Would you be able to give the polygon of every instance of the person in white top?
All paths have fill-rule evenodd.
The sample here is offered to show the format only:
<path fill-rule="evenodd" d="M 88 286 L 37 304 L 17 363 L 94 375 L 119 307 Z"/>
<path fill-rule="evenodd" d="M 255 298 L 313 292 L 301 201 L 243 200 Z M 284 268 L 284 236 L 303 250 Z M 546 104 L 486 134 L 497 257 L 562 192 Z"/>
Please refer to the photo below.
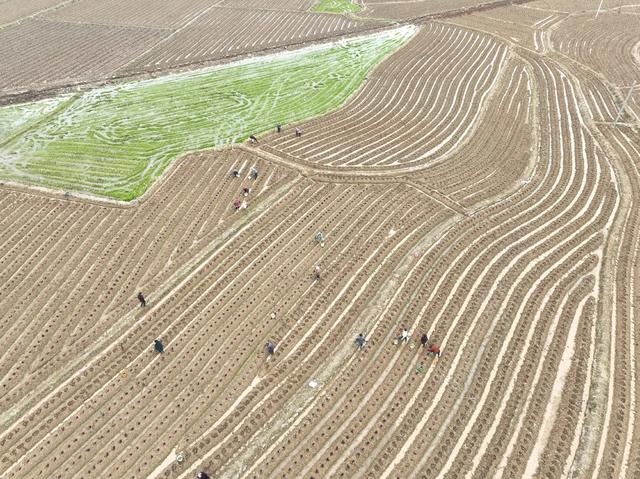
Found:
<path fill-rule="evenodd" d="M 398 339 L 401 341 L 408 342 L 410 335 L 409 331 L 405 328 L 403 327 L 401 334 Z"/>

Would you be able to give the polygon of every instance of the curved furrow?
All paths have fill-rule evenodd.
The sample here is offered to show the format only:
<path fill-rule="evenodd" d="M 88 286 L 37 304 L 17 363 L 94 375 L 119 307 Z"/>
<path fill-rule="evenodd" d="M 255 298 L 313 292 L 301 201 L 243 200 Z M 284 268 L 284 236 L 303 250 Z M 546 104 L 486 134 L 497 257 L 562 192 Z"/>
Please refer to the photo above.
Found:
<path fill-rule="evenodd" d="M 306 161 L 342 167 L 378 167 L 420 163 L 447 155 L 468 139 L 469 132 L 473 130 L 486 96 L 493 90 L 505 62 L 506 48 L 489 37 L 449 26 L 428 24 L 402 51 L 388 59 L 370 75 L 370 79 L 354 100 L 337 112 L 303 126 L 304 134 L 300 139 L 290 135 L 272 135 L 261 148 L 276 154 L 280 153 Z M 468 71 L 469 75 L 460 75 L 460 71 Z"/>

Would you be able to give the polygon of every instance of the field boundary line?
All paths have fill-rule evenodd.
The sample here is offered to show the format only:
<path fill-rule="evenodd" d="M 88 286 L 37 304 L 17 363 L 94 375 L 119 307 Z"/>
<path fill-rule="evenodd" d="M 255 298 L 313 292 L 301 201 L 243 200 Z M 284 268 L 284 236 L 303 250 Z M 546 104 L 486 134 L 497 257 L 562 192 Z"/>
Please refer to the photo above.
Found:
<path fill-rule="evenodd" d="M 64 7 L 69 4 L 77 2 L 79 0 L 65 0 L 54 5 L 37 11 L 19 18 L 8 23 L 0 24 L 0 30 L 9 26 L 13 25 L 18 24 L 23 21 L 29 19 L 34 18 L 46 12 L 53 11 L 60 9 Z"/>
<path fill-rule="evenodd" d="M 173 29 L 172 33 L 161 39 L 153 45 L 144 51 L 137 55 L 133 57 L 128 61 L 118 67 L 117 69 L 113 70 L 114 72 L 124 69 L 132 63 L 145 56 L 145 55 L 168 41 L 188 27 L 216 6 L 224 2 L 224 0 L 220 0 L 212 5 L 211 5 L 200 12 L 184 24 L 175 29 Z"/>

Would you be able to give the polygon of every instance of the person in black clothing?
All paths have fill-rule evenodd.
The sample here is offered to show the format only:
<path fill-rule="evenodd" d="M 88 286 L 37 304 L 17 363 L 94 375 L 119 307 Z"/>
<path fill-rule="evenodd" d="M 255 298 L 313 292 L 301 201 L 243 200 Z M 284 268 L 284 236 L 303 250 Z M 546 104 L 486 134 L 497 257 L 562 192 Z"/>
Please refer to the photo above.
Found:
<path fill-rule="evenodd" d="M 139 292 L 137 296 L 138 301 L 139 300 L 141 307 L 145 307 L 146 305 L 146 301 L 144 296 L 142 292 Z"/>
<path fill-rule="evenodd" d="M 164 348 L 162 343 L 159 339 L 155 339 L 157 340 L 154 340 L 154 350 L 158 353 L 162 353 L 164 352 Z"/>
<path fill-rule="evenodd" d="M 202 471 L 198 473 L 197 478 L 198 479 L 210 479 L 210 477 L 206 472 Z"/>
<path fill-rule="evenodd" d="M 426 347 L 426 345 L 428 341 L 428 337 L 426 333 L 424 335 L 423 333 L 420 340 L 422 348 Z"/>
<path fill-rule="evenodd" d="M 275 346 L 273 342 L 269 341 L 267 341 L 266 346 L 266 350 L 268 355 L 273 355 L 275 352 Z"/>

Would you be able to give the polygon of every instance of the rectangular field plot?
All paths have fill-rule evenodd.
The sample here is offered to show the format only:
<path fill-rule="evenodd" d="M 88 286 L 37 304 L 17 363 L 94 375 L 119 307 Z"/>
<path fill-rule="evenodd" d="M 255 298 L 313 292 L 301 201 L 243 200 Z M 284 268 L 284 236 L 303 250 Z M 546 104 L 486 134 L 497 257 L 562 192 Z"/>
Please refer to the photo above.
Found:
<path fill-rule="evenodd" d="M 162 42 L 128 67 L 126 71 L 136 71 L 152 69 L 164 69 L 168 67 L 221 58 L 245 52 L 254 51 L 329 37 L 360 30 L 373 24 L 338 15 L 290 11 L 260 10 L 249 10 L 233 8 L 212 8 L 201 15 L 166 41 Z"/>
<path fill-rule="evenodd" d="M 0 146 L 0 176 L 16 181 L 75 191 L 81 191 L 127 200 L 140 196 L 171 160 L 184 152 L 209 148 L 245 139 L 249 136 L 274 128 L 276 123 L 288 123 L 319 115 L 341 105 L 358 87 L 368 71 L 384 57 L 406 42 L 415 32 L 415 27 L 405 27 L 378 34 L 222 67 L 183 73 L 156 79 L 101 88 L 70 98 L 51 114 L 38 118 L 11 141 Z M 0 123 L 5 117 L 13 118 L 14 111 L 4 107 L 0 112 Z"/>
<path fill-rule="evenodd" d="M 28 20 L 18 25 L 12 25 L 0 30 L 0 89 L 20 89 L 59 84 L 67 82 L 110 76 L 113 71 L 147 49 L 166 36 L 169 32 L 150 29 L 95 25 L 36 20 Z"/>

